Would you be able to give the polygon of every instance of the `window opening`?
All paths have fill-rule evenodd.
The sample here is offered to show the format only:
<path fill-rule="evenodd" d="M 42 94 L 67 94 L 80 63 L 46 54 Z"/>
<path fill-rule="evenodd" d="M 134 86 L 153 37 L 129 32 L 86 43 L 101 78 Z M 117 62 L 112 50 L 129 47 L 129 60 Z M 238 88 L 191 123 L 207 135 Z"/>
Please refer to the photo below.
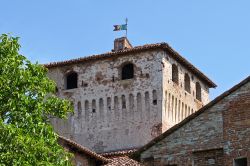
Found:
<path fill-rule="evenodd" d="M 68 89 L 72 89 L 77 88 L 77 82 L 78 76 L 76 72 L 71 72 L 71 73 L 67 75 L 66 80 L 66 86 L 67 84 L 66 88 Z"/>
<path fill-rule="evenodd" d="M 201 87 L 199 83 L 200 82 L 196 82 L 196 99 L 200 101 L 201 101 Z"/>
<path fill-rule="evenodd" d="M 240 159 L 235 159 L 234 162 L 234 166 L 247 166 L 247 158 L 238 158 Z"/>
<path fill-rule="evenodd" d="M 126 100 L 125 95 L 122 95 L 122 108 L 125 109 L 126 109 Z"/>
<path fill-rule="evenodd" d="M 185 74 L 184 81 L 185 85 L 184 86 L 186 91 L 190 93 L 190 78 L 188 74 L 186 72 Z"/>
<path fill-rule="evenodd" d="M 134 68 L 133 64 L 127 64 L 123 66 L 122 69 L 122 80 L 131 79 L 134 77 Z"/>
<path fill-rule="evenodd" d="M 177 85 L 179 82 L 178 73 L 178 69 L 177 65 L 173 64 L 172 67 L 172 81 L 176 83 Z"/>

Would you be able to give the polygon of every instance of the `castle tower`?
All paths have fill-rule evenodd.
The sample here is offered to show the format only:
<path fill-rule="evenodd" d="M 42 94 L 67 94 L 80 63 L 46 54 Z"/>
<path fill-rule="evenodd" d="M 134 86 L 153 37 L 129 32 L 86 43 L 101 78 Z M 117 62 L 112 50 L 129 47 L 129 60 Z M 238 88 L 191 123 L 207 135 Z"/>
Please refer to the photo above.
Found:
<path fill-rule="evenodd" d="M 105 152 L 136 148 L 141 147 L 154 138 L 196 111 L 204 105 L 209 102 L 209 88 L 213 88 L 217 86 L 207 77 L 189 62 L 170 47 L 167 43 L 152 44 L 141 46 L 133 47 L 126 37 L 115 39 L 113 52 L 65 61 L 52 63 L 45 65 L 49 70 L 48 76 L 56 82 L 58 90 L 57 95 L 60 97 L 69 99 L 74 103 L 75 111 L 67 120 L 51 119 L 52 123 L 58 133 L 83 145 L 97 152 Z"/>

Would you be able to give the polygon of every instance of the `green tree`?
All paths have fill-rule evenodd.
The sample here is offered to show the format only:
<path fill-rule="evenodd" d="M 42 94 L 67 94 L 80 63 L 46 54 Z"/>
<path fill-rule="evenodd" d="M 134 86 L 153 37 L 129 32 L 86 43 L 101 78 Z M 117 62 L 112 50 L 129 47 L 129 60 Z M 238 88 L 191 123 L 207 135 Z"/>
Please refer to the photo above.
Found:
<path fill-rule="evenodd" d="M 53 129 L 49 122 L 49 117 L 53 117 L 66 118 L 67 114 L 73 110 L 71 103 L 69 101 L 58 98 L 54 95 L 56 84 L 47 77 L 47 69 L 41 65 L 32 63 L 19 53 L 20 46 L 18 42 L 18 38 L 9 36 L 4 34 L 0 36 L 0 165 L 6 166 L 19 165 L 25 166 L 28 165 L 55 165 L 59 166 L 64 165 L 71 165 L 71 159 L 72 155 L 64 150 L 57 142 L 58 136 L 53 130 Z"/>

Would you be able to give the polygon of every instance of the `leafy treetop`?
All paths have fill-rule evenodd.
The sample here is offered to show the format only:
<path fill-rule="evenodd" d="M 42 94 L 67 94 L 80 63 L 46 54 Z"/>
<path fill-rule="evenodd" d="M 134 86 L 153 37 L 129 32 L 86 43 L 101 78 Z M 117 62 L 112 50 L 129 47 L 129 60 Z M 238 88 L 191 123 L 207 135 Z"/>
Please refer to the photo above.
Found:
<path fill-rule="evenodd" d="M 53 117 L 66 118 L 68 112 L 72 112 L 73 110 L 71 103 L 66 100 L 60 99 L 54 95 L 55 89 L 55 83 L 47 77 L 47 69 L 37 63 L 33 64 L 22 55 L 18 53 L 20 46 L 16 37 L 11 37 L 5 34 L 0 36 L 0 134 L 0 165 L 4 165 L 8 166 L 13 165 L 20 165 L 24 166 L 29 165 L 55 165 L 59 166 L 64 165 L 71 165 L 71 155 L 62 148 L 57 142 L 58 136 L 53 130 L 53 129 L 49 122 L 49 117 Z"/>

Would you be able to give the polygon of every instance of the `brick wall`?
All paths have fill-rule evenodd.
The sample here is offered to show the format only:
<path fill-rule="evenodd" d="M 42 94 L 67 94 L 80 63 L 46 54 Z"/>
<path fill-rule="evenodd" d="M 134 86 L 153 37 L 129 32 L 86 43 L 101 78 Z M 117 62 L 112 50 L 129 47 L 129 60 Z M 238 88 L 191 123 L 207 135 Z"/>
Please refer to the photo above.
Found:
<path fill-rule="evenodd" d="M 58 96 L 62 98 L 66 98 L 72 101 L 75 107 L 75 113 L 70 116 L 68 120 L 53 119 L 52 123 L 58 133 L 96 152 L 106 152 L 124 149 L 136 148 L 142 146 L 155 137 L 162 133 L 161 103 L 162 99 L 162 67 L 161 62 L 163 51 L 159 50 L 155 51 L 150 51 L 139 53 L 128 54 L 127 56 L 115 57 L 93 61 L 86 63 L 82 63 L 52 68 L 50 69 L 48 74 L 51 79 L 55 80 L 58 88 Z M 65 89 L 65 74 L 71 71 L 78 73 L 78 87 L 74 89 Z M 121 67 L 128 62 L 134 64 L 134 79 L 121 80 Z"/>
<path fill-rule="evenodd" d="M 250 124 L 250 83 L 249 81 L 227 95 L 228 91 L 224 97 L 208 108 L 198 116 L 188 121 L 180 127 L 178 128 L 146 150 L 141 152 L 140 157 L 141 161 L 148 165 L 155 165 L 159 166 L 168 165 L 198 165 L 196 166 L 205 165 L 224 165 L 228 166 L 233 165 L 234 159 L 247 157 L 248 165 L 250 164 Z"/>
<path fill-rule="evenodd" d="M 216 105 L 211 108 L 203 113 L 174 132 L 141 154 L 141 160 L 144 161 L 151 157 L 154 159 L 155 165 L 163 166 L 164 165 L 192 165 L 193 161 L 193 151 L 198 151 L 198 150 L 215 148 L 223 145 L 222 136 L 222 112 L 218 110 L 218 106 Z"/>
<path fill-rule="evenodd" d="M 166 53 L 165 53 L 162 61 L 164 67 L 162 72 L 163 76 L 163 96 L 162 113 L 163 129 L 163 133 L 169 128 L 178 123 L 184 119 L 189 115 L 195 112 L 210 101 L 209 98 L 209 90 L 208 86 L 204 83 L 195 75 L 191 72 L 189 70 Z M 173 65 L 175 65 L 178 70 L 178 84 L 174 82 L 172 77 Z M 202 100 L 200 101 L 196 99 L 196 83 L 199 82 L 201 86 L 201 96 Z M 190 91 L 185 90 L 185 81 L 184 79 L 185 75 L 188 75 L 190 79 L 189 80 L 190 87 Z"/>
<path fill-rule="evenodd" d="M 74 164 L 76 166 L 95 166 L 99 164 L 101 164 L 96 161 L 96 160 L 86 155 L 77 153 L 74 153 L 73 165 Z"/>
<path fill-rule="evenodd" d="M 225 165 L 233 165 L 233 163 L 234 159 L 246 157 L 248 161 L 248 165 L 250 165 L 250 84 L 248 84 L 232 95 L 228 97 L 232 98 L 232 100 L 225 105 L 223 113 L 223 125 L 224 129 L 223 133 L 224 137 L 224 141 L 225 145 L 224 144 Z"/>
<path fill-rule="evenodd" d="M 215 149 L 202 151 L 198 151 L 193 153 L 193 165 L 196 166 L 223 166 L 223 149 L 221 148 L 219 149 Z"/>

